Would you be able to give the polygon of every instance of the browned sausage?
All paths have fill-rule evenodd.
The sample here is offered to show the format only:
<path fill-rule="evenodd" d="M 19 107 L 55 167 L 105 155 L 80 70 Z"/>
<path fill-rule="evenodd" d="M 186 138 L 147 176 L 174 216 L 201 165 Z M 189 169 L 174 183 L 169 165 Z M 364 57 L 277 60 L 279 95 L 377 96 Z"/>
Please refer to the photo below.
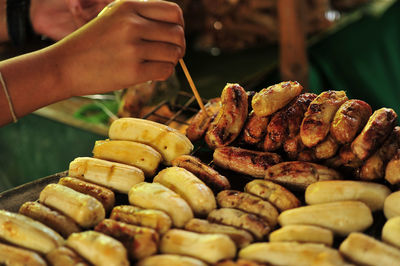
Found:
<path fill-rule="evenodd" d="M 218 114 L 214 120 L 210 125 L 205 137 L 206 143 L 212 148 L 226 146 L 233 142 L 238 137 L 247 118 L 248 112 L 248 97 L 245 90 L 238 84 L 227 84 L 223 90 L 221 96 L 222 106 Z"/>
<path fill-rule="evenodd" d="M 282 161 L 281 157 L 275 153 L 254 151 L 241 148 L 233 147 L 222 147 L 218 148 L 214 151 L 213 158 L 215 164 L 223 168 L 231 170 L 258 178 L 263 178 L 265 175 L 267 169 L 271 166 Z"/>

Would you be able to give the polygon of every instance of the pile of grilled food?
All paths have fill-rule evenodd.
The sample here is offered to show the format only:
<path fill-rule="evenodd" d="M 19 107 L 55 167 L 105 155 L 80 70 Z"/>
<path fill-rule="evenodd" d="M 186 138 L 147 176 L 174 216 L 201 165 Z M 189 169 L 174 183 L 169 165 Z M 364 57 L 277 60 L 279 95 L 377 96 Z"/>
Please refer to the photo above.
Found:
<path fill-rule="evenodd" d="M 400 192 L 395 188 L 400 179 L 400 128 L 396 126 L 397 116 L 393 109 L 383 108 L 372 113 L 371 106 L 360 100 L 349 100 L 344 91 L 327 91 L 320 94 L 302 93 L 303 89 L 297 82 L 283 82 L 254 93 L 246 92 L 239 84 L 227 84 L 220 98 L 208 101 L 205 111 L 199 111 L 191 120 L 186 136 L 176 130 L 155 122 L 134 118 L 122 118 L 113 122 L 109 131 L 109 139 L 97 141 L 93 149 L 93 157 L 79 157 L 70 163 L 68 176 L 61 178 L 57 184 L 48 184 L 41 192 L 37 201 L 24 203 L 17 214 L 0 209 L 0 264 L 13 265 L 201 265 L 376 265 L 396 265 L 400 263 Z M 204 142 L 213 150 L 213 166 L 191 155 L 194 144 Z M 244 186 L 234 187 L 233 176 L 247 180 Z"/>

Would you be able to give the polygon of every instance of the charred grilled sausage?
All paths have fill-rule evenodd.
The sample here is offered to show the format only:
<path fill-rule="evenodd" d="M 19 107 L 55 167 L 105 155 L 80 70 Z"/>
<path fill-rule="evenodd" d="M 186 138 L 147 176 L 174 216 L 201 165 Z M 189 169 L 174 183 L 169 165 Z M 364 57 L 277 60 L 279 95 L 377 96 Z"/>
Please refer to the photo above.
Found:
<path fill-rule="evenodd" d="M 198 140 L 202 138 L 207 130 L 210 124 L 214 119 L 217 114 L 221 108 L 221 99 L 219 98 L 215 98 L 213 99 L 212 99 L 204 106 L 207 113 L 207 114 L 202 110 L 199 111 L 193 118 L 189 126 L 186 131 L 186 136 L 193 142 Z"/>
<path fill-rule="evenodd" d="M 42 223 L 46 225 L 59 233 L 65 238 L 66 238 L 71 234 L 75 232 L 80 232 L 81 230 L 79 226 L 70 218 L 54 210 L 53 210 L 38 202 L 26 202 L 19 208 L 19 213 L 20 213 Z"/>
<path fill-rule="evenodd" d="M 353 99 L 348 101 L 341 105 L 335 115 L 333 120 L 331 124 L 330 132 L 337 142 L 341 144 L 351 143 L 356 136 L 360 132 L 367 122 L 372 113 L 372 110 L 369 104 L 365 102 L 360 100 L 355 100 Z"/>
<path fill-rule="evenodd" d="M 248 97 L 244 89 L 238 84 L 227 84 L 223 90 L 221 96 L 222 106 L 218 114 L 214 120 L 210 125 L 205 137 L 207 144 L 212 148 L 220 147 L 229 145 L 232 142 L 238 137 L 247 118 L 248 112 Z"/>
<path fill-rule="evenodd" d="M 222 190 L 230 189 L 230 184 L 228 179 L 209 166 L 203 163 L 197 158 L 193 156 L 187 155 L 183 155 L 176 158 L 172 161 L 172 165 L 179 167 L 184 168 L 195 175 L 200 179 L 209 187 L 216 193 Z"/>
<path fill-rule="evenodd" d="M 300 133 L 301 139 L 305 146 L 312 147 L 316 145 L 320 142 L 325 139 L 329 132 L 331 126 L 331 122 L 334 116 L 341 105 L 348 100 L 348 99 L 344 91 L 325 91 L 316 97 L 310 104 L 302 122 L 300 129 Z"/>
<path fill-rule="evenodd" d="M 214 151 L 213 158 L 215 164 L 223 168 L 231 170 L 258 178 L 264 178 L 266 171 L 269 167 L 282 161 L 281 157 L 275 153 L 254 151 L 240 148 L 232 147 L 222 147 L 218 148 Z"/>
<path fill-rule="evenodd" d="M 392 131 L 396 124 L 397 120 L 397 115 L 393 109 L 387 108 L 382 108 L 375 111 L 368 121 L 366 125 L 363 129 L 361 133 L 355 138 L 351 145 L 351 150 L 359 159 L 364 160 L 367 158 L 382 144 Z"/>

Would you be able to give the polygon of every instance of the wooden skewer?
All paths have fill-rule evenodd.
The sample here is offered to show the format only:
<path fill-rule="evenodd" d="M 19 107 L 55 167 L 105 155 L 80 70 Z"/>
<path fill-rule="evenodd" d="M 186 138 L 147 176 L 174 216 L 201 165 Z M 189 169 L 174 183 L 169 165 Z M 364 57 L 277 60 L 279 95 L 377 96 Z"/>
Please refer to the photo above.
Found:
<path fill-rule="evenodd" d="M 190 75 L 188 70 L 183 60 L 184 59 L 179 59 L 179 62 L 189 83 L 189 84 L 200 107 L 207 116 L 208 116 L 208 113 L 207 113 L 201 98 Z"/>

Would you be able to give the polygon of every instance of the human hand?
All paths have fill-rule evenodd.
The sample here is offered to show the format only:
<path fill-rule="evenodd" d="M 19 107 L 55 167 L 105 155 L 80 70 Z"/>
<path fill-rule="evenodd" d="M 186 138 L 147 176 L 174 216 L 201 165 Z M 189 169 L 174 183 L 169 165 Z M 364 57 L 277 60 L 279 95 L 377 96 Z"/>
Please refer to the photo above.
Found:
<path fill-rule="evenodd" d="M 112 0 L 31 0 L 30 17 L 33 28 L 37 34 L 44 35 L 54 40 L 59 40 L 82 26 L 96 16 L 108 3 L 112 2 Z"/>
<path fill-rule="evenodd" d="M 99 16 L 75 32 L 57 43 L 51 48 L 56 55 L 63 81 L 67 81 L 71 96 L 100 93 L 121 89 L 150 80 L 165 80 L 171 75 L 177 62 L 185 54 L 185 42 L 182 11 L 177 4 L 164 1 L 152 1 L 148 2 L 129 0 L 115 2 Z"/>

